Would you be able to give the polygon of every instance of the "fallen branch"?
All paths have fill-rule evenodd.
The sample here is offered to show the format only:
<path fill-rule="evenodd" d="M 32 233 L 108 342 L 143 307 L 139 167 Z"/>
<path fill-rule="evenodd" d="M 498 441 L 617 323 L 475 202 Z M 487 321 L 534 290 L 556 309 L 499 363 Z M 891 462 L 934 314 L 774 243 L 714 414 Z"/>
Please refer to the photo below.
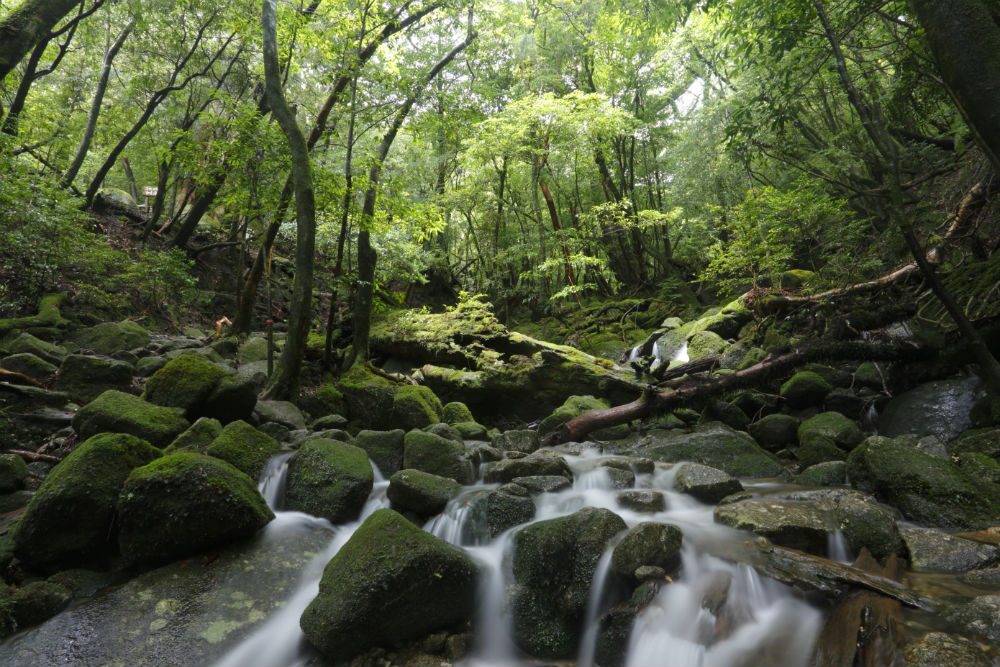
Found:
<path fill-rule="evenodd" d="M 3 453 L 13 454 L 32 461 L 42 461 L 55 463 L 59 463 L 63 459 L 50 455 L 22 450 L 7 450 Z"/>
<path fill-rule="evenodd" d="M 772 354 L 759 363 L 746 369 L 700 382 L 689 382 L 675 388 L 668 388 L 658 392 L 654 387 L 647 387 L 639 398 L 630 403 L 606 409 L 587 412 L 567 422 L 546 437 L 543 445 L 552 446 L 567 442 L 582 442 L 592 432 L 665 412 L 687 401 L 711 396 L 747 386 L 790 371 L 806 363 L 822 360 L 891 361 L 912 361 L 929 359 L 936 355 L 936 351 L 909 344 L 879 344 L 862 342 L 824 341 L 781 354 Z"/>
<path fill-rule="evenodd" d="M 40 388 L 45 388 L 42 383 L 35 379 L 22 373 L 0 368 L 0 381 L 8 382 L 18 384 L 22 384 L 31 385 Z"/>

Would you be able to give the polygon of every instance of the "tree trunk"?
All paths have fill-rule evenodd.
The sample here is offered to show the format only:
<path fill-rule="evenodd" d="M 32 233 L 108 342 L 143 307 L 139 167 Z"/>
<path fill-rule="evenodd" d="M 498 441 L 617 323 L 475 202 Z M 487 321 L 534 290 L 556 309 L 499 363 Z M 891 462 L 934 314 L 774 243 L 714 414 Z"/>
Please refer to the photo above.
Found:
<path fill-rule="evenodd" d="M 56 24 L 74 8 L 80 4 L 80 0 L 25 0 L 0 21 L 0 82 L 37 43 L 43 39 Z"/>
<path fill-rule="evenodd" d="M 948 89 L 984 151 L 989 157 L 996 173 L 1000 174 L 1000 26 L 989 2 L 982 0 L 909 0 L 924 30 L 928 42 Z"/>
<path fill-rule="evenodd" d="M 310 159 L 305 137 L 288 105 L 281 87 L 281 74 L 278 60 L 276 14 L 275 0 L 262 0 L 261 24 L 263 33 L 266 99 L 277 122 L 285 135 L 291 155 L 297 219 L 297 237 L 294 281 L 291 301 L 287 339 L 276 371 L 270 379 L 265 394 L 268 398 L 286 400 L 297 396 L 301 368 L 312 317 L 312 294 L 316 228 L 314 192 Z"/>
<path fill-rule="evenodd" d="M 556 205 L 546 180 L 542 176 L 539 179 L 539 186 L 545 200 L 549 214 L 553 229 L 558 234 L 562 230 Z M 560 239 L 560 244 L 564 262 L 564 275 L 567 285 L 572 286 L 576 286 L 576 280 L 571 261 L 571 255 L 565 240 Z"/>

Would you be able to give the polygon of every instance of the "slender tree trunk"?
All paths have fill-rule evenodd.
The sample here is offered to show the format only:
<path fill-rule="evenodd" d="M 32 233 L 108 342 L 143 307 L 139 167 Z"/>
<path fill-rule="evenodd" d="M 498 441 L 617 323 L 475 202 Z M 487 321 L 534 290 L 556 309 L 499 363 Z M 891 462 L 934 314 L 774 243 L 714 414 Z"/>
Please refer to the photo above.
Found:
<path fill-rule="evenodd" d="M 37 76 L 37 70 L 41 59 L 51 40 L 47 38 L 39 42 L 35 47 L 26 65 L 25 70 L 2 126 L 2 132 L 11 136 L 17 136 L 19 129 L 19 120 L 27 99 L 28 93 Z"/>
<path fill-rule="evenodd" d="M 80 4 L 80 0 L 24 0 L 0 21 L 0 82 L 38 42 L 42 40 L 59 21 Z"/>
<path fill-rule="evenodd" d="M 88 153 L 94 135 L 113 66 L 113 62 L 135 25 L 135 21 L 133 18 L 118 37 L 108 48 L 104 56 L 102 68 L 92 102 L 85 129 L 75 155 L 63 177 L 62 181 L 64 188 L 72 185 Z"/>
<path fill-rule="evenodd" d="M 142 241 L 146 242 L 163 214 L 167 193 L 167 188 L 171 167 L 169 162 L 162 160 L 158 166 L 157 193 L 154 200 L 150 216 L 145 225 L 143 230 Z"/>
<path fill-rule="evenodd" d="M 306 342 L 312 318 L 312 295 L 316 224 L 312 171 L 306 139 L 285 99 L 281 84 L 281 74 L 278 60 L 276 14 L 275 0 L 262 0 L 261 22 L 263 35 L 266 97 L 272 113 L 285 135 L 291 155 L 297 218 L 297 238 L 294 282 L 291 301 L 287 338 L 278 367 L 270 379 L 265 394 L 270 399 L 289 399 L 297 395 Z"/>
<path fill-rule="evenodd" d="M 539 178 L 539 185 L 544 199 L 546 203 L 553 229 L 558 235 L 562 229 L 560 222 L 556 205 L 547 182 L 544 178 Z M 571 258 L 571 254 L 565 240 L 559 240 L 564 261 L 564 275 L 567 285 L 572 286 L 576 286 L 576 279 L 572 265 Z"/>

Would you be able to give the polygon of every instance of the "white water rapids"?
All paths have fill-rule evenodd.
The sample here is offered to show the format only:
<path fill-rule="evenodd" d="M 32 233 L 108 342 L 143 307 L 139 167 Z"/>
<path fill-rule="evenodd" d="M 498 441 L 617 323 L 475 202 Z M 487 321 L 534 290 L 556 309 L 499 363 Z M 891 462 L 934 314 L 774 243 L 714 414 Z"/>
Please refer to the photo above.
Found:
<path fill-rule="evenodd" d="M 571 488 L 536 496 L 536 515 L 531 523 L 569 515 L 585 507 L 607 508 L 621 516 L 630 527 L 647 520 L 677 525 L 684 533 L 681 571 L 675 582 L 663 586 L 654 601 L 638 616 L 631 632 L 626 667 L 665 665 L 673 667 L 803 667 L 809 664 L 822 615 L 786 587 L 760 577 L 753 569 L 712 556 L 718 547 L 744 541 L 747 535 L 714 523 L 713 508 L 673 490 L 674 470 L 660 469 L 654 474 L 637 474 L 635 488 L 661 491 L 667 500 L 667 510 L 653 514 L 637 512 L 621 505 L 607 468 L 600 466 L 608 458 L 590 450 L 581 456 L 565 456 L 575 476 Z M 302 667 L 310 657 L 299 627 L 299 616 L 317 593 L 322 570 L 368 515 L 387 504 L 387 482 L 376 472 L 376 484 L 357 522 L 335 527 L 321 519 L 279 510 L 288 454 L 273 459 L 262 477 L 260 489 L 277 516 L 264 532 L 263 540 L 281 540 L 286 531 L 324 527 L 333 533 L 328 547 L 305 568 L 296 590 L 290 591 L 283 607 L 213 667 Z M 461 667 L 511 667 L 527 664 L 512 641 L 506 596 L 512 577 L 510 565 L 512 537 L 522 525 L 489 540 L 470 508 L 475 497 L 497 487 L 480 483 L 466 488 L 440 515 L 427 522 L 425 530 L 463 549 L 483 565 L 478 612 L 474 621 L 475 644 Z M 612 540 L 595 573 L 578 654 L 577 667 L 593 667 L 600 618 L 606 611 Z M 833 537 L 831 548 L 840 548 Z"/>

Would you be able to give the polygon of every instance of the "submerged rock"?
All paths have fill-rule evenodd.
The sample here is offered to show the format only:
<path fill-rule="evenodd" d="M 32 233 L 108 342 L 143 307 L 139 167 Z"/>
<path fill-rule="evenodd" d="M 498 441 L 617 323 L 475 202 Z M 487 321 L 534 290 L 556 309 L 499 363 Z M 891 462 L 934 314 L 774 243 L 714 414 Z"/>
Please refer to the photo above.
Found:
<path fill-rule="evenodd" d="M 335 524 L 346 522 L 357 518 L 373 488 L 374 474 L 365 451 L 353 445 L 329 439 L 313 439 L 305 442 L 290 460 L 285 497 L 285 506 L 288 510 L 299 511 L 327 519 Z"/>
<path fill-rule="evenodd" d="M 345 661 L 375 647 L 395 647 L 437 631 L 448 629 L 470 620 L 474 612 L 478 569 L 474 561 L 463 551 L 421 530 L 392 510 L 378 510 L 367 519 L 325 568 L 317 596 L 303 613 L 300 623 L 307 640 L 333 661 Z"/>
<path fill-rule="evenodd" d="M 569 659 L 575 656 L 583 630 L 582 626 L 595 570 L 609 540 L 627 528 L 624 521 L 614 513 L 604 509 L 586 508 L 566 517 L 533 523 L 515 534 L 513 550 L 513 566 L 514 582 L 510 594 L 514 639 L 517 645 L 531 655 L 548 659 Z"/>
<path fill-rule="evenodd" d="M 657 461 L 673 463 L 682 462 L 694 462 L 722 470 L 735 477 L 774 477 L 784 473 L 784 469 L 774 456 L 763 450 L 747 434 L 736 431 L 720 423 L 707 423 L 691 433 L 671 432 L 654 432 L 643 438 L 637 446 L 637 454 Z"/>

